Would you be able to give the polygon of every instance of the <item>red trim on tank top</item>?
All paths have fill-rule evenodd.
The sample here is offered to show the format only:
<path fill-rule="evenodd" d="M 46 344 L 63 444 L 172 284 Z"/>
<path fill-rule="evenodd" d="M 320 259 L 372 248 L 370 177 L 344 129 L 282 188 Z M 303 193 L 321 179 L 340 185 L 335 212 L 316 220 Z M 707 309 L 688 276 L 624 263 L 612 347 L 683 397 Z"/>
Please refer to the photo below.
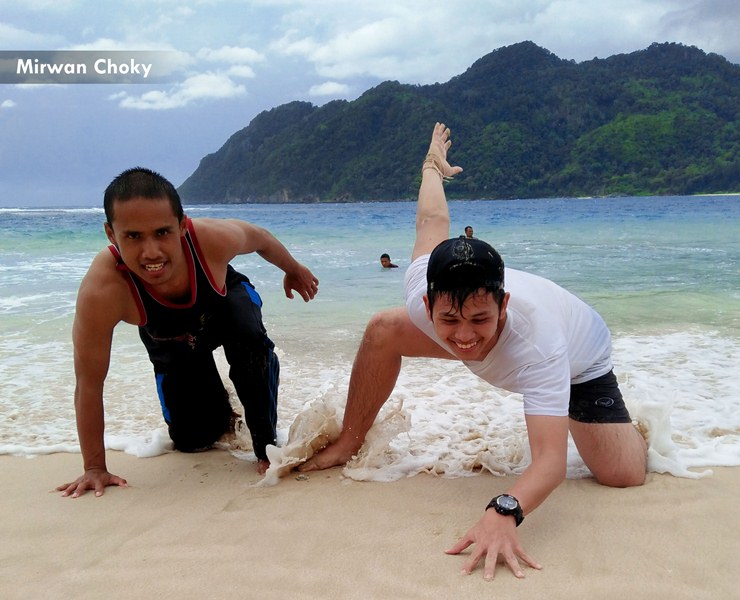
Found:
<path fill-rule="evenodd" d="M 195 250 L 196 257 L 202 268 L 213 290 L 221 296 L 226 296 L 226 283 L 219 289 L 206 261 L 195 232 L 193 224 L 191 219 L 186 217 L 186 226 Z"/>
<path fill-rule="evenodd" d="M 116 260 L 116 269 L 123 274 L 125 274 L 125 279 L 131 292 L 139 313 L 140 318 L 139 327 L 144 327 L 147 323 L 148 320 L 145 308 L 139 291 L 133 279 L 133 275 L 123 261 L 117 248 L 113 245 L 109 245 L 108 248 Z"/>

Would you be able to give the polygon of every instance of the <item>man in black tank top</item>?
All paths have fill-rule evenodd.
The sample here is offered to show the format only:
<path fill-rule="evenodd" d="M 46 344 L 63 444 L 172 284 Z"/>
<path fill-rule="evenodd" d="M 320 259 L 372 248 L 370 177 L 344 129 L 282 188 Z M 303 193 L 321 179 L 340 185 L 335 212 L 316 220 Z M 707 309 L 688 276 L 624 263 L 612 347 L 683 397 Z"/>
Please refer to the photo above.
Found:
<path fill-rule="evenodd" d="M 276 443 L 277 400 L 279 363 L 262 321 L 261 298 L 247 277 L 234 270 L 229 263 L 237 255 L 255 252 L 285 272 L 284 291 L 290 299 L 296 291 L 307 303 L 318 292 L 318 279 L 304 266 L 297 262 L 280 242 L 266 230 L 243 221 L 228 219 L 188 219 L 184 214 L 178 193 L 169 181 L 147 169 L 137 168 L 125 171 L 108 186 L 104 195 L 105 229 L 112 246 L 96 255 L 79 289 L 73 332 L 76 383 L 75 406 L 85 474 L 57 488 L 65 496 L 78 496 L 91 489 L 100 496 L 108 485 L 126 486 L 126 480 L 107 472 L 103 434 L 103 388 L 111 355 L 112 330 L 121 321 L 137 325 L 153 366 L 162 412 L 176 449 L 187 452 L 208 448 L 232 427 L 232 407 L 214 360 L 213 350 L 222 346 L 230 367 L 229 374 L 243 408 L 261 473 L 269 466 L 264 447 Z"/>

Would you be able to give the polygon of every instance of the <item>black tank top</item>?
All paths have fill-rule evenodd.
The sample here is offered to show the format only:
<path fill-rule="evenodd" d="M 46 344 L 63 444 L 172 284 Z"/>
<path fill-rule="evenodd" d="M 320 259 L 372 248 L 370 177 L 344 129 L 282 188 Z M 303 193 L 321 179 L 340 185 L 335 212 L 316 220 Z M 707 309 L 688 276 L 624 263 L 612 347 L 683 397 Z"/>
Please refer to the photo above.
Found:
<path fill-rule="evenodd" d="M 116 268 L 125 275 L 140 314 L 139 332 L 153 362 L 170 358 L 188 349 L 192 351 L 211 351 L 220 345 L 214 321 L 225 308 L 226 300 L 226 283 L 222 289 L 217 288 L 200 248 L 190 219 L 188 217 L 182 245 L 190 278 L 190 299 L 183 303 L 174 303 L 161 297 L 124 264 L 116 247 L 112 245 L 108 248 L 117 260 Z M 237 274 L 229 264 L 227 268 L 227 280 Z"/>

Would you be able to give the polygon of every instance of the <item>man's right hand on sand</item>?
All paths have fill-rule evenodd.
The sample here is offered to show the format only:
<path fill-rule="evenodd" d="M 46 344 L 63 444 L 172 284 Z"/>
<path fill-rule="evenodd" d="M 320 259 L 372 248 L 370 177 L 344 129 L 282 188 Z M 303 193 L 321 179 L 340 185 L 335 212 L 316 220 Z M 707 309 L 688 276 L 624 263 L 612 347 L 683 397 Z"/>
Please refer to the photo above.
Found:
<path fill-rule="evenodd" d="M 127 487 L 127 481 L 119 476 L 114 475 L 103 469 L 89 469 L 81 476 L 73 482 L 64 484 L 57 487 L 55 491 L 61 491 L 63 497 L 70 497 L 76 498 L 86 493 L 87 490 L 94 490 L 95 496 L 102 496 L 106 486 L 112 486 Z"/>

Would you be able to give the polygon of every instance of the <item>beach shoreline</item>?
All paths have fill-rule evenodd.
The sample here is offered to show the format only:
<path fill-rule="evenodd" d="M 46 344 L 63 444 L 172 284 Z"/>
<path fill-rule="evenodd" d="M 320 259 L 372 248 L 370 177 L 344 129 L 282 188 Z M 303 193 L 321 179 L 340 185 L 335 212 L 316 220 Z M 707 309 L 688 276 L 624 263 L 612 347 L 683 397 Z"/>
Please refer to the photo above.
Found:
<path fill-rule="evenodd" d="M 103 497 L 62 498 L 53 488 L 80 475 L 82 458 L 77 453 L 27 457 L 0 456 L 5 508 L 0 518 L 4 539 L 0 569 L 4 598 L 223 598 L 457 598 L 461 597 L 612 598 L 627 594 L 632 598 L 731 598 L 740 582 L 736 566 L 740 550 L 740 513 L 737 509 L 740 468 L 716 468 L 712 476 L 695 480 L 649 473 L 644 487 L 624 489 L 603 488 L 591 479 L 566 480 L 523 524 L 519 536 L 525 550 L 545 567 L 540 571 L 525 569 L 525 580 L 518 580 L 500 565 L 493 582 L 484 582 L 480 566 L 470 577 L 458 574 L 466 558 L 443 553 L 478 519 L 490 497 L 509 489 L 513 478 L 484 474 L 456 479 L 419 475 L 390 483 L 357 482 L 343 478 L 339 468 L 307 475 L 290 474 L 273 487 L 254 487 L 259 480 L 254 464 L 218 450 L 197 454 L 171 453 L 143 460 L 120 452 L 107 452 L 110 471 L 129 480 L 127 489 L 108 488 Z"/>

